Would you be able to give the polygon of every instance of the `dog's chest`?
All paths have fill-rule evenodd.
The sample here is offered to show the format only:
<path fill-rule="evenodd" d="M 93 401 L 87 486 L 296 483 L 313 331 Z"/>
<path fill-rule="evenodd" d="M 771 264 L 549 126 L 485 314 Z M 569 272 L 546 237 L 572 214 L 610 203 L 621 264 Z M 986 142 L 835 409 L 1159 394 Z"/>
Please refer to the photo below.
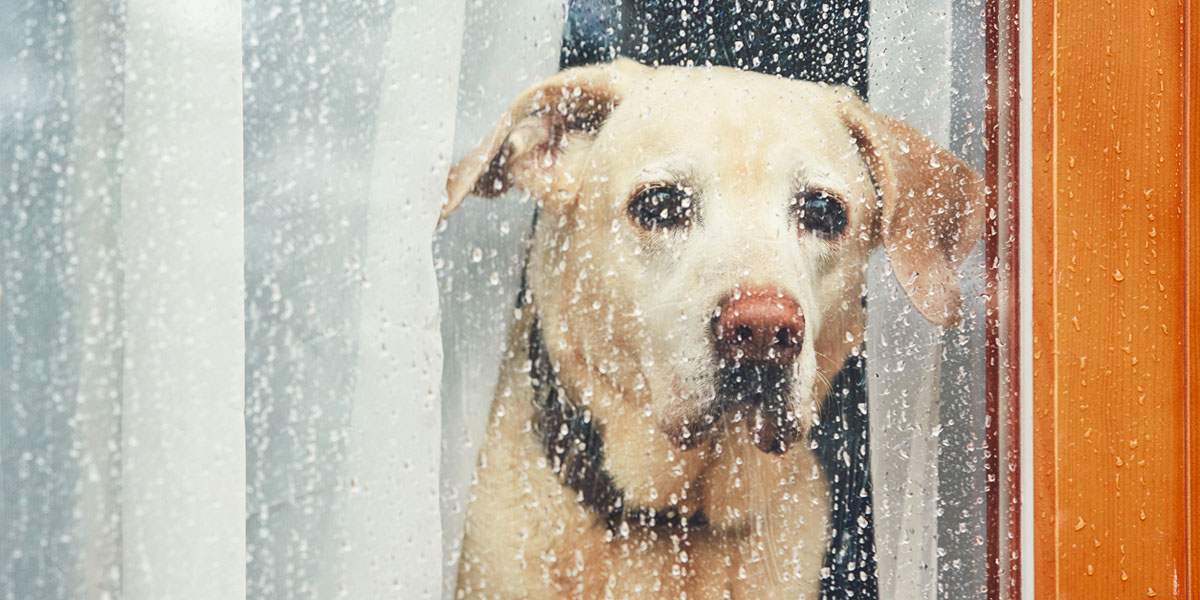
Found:
<path fill-rule="evenodd" d="M 539 553 L 543 560 L 534 579 L 550 587 L 554 595 L 564 598 L 671 598 L 710 599 L 819 598 L 819 576 L 827 546 L 829 509 L 824 479 L 799 478 L 771 490 L 743 483 L 757 503 L 743 504 L 724 482 L 718 489 L 705 489 L 704 495 L 717 501 L 705 503 L 715 521 L 694 527 L 649 529 L 622 525 L 609 530 L 596 514 L 583 509 L 572 494 L 561 495 L 552 487 L 561 485 L 547 477 L 545 491 L 554 499 L 551 521 L 568 524 Z"/>
<path fill-rule="evenodd" d="M 548 550 L 553 559 L 540 574 L 555 595 L 565 598 L 613 597 L 618 598 L 674 598 L 707 599 L 819 598 L 818 572 L 824 546 L 807 550 L 773 538 L 763 532 L 727 535 L 708 533 L 654 535 L 647 532 L 634 533 L 627 539 L 605 539 L 606 535 L 578 537 L 566 536 Z"/>
<path fill-rule="evenodd" d="M 458 587 L 467 599 L 506 589 L 520 597 L 577 598 L 817 598 L 828 529 L 828 497 L 823 477 L 813 478 L 815 457 L 804 448 L 788 454 L 787 467 L 761 468 L 766 456 L 745 442 L 746 454 L 728 453 L 726 468 L 707 469 L 693 485 L 705 498 L 705 511 L 715 522 L 682 529 L 675 527 L 652 529 L 611 524 L 550 468 L 543 441 L 536 434 L 535 403 L 526 356 L 514 353 L 503 373 L 477 475 Z"/>

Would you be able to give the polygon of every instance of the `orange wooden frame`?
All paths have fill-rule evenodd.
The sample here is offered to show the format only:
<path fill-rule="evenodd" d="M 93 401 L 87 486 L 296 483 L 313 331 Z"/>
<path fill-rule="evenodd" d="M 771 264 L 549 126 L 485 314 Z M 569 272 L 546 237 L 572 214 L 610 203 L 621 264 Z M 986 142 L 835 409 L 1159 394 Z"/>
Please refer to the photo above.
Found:
<path fill-rule="evenodd" d="M 1189 407 L 1200 392 L 1200 160 L 1197 52 L 1200 28 L 1193 0 L 1124 3 L 1075 0 L 1034 0 L 1032 19 L 1032 151 L 1033 353 L 1033 443 L 1034 595 L 1038 598 L 1200 598 L 1200 407 Z"/>
<path fill-rule="evenodd" d="M 1188 597 L 1194 600 L 1200 600 L 1200 404 L 1200 300 L 1200 8 L 1193 2 L 1188 2 L 1185 11 L 1186 36 L 1185 49 L 1185 125 L 1186 135 L 1185 162 L 1185 209 L 1187 234 L 1186 241 L 1186 289 L 1187 297 L 1186 322 L 1186 339 L 1187 365 L 1185 410 L 1187 425 L 1185 440 L 1187 455 L 1185 459 L 1187 483 L 1187 566 L 1186 570 Z"/>

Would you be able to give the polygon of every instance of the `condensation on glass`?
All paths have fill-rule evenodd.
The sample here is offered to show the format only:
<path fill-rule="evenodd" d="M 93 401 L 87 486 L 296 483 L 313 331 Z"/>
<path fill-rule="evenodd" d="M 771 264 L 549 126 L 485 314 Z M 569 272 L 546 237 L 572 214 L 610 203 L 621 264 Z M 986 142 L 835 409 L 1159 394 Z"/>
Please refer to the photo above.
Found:
<path fill-rule="evenodd" d="M 0 21 L 0 534 L 0 599 L 26 598 L 583 596 L 657 597 L 984 598 L 994 584 L 996 498 L 988 495 L 996 460 L 995 383 L 984 356 L 1005 329 L 1006 271 L 986 261 L 989 238 L 1005 248 L 1008 212 L 989 213 L 1005 158 L 992 160 L 985 0 L 803 2 L 796 0 L 607 0 L 256 2 L 29 3 Z"/>
<path fill-rule="evenodd" d="M 933 326 L 911 303 L 881 248 L 866 256 L 865 335 L 850 355 L 865 359 L 825 373 L 842 373 L 808 439 L 830 484 L 830 542 L 822 567 L 822 597 L 984 598 L 989 594 L 988 562 L 1000 554 L 989 545 L 987 488 L 986 349 L 987 281 L 981 237 L 957 270 L 963 301 L 960 327 Z M 525 20 L 564 20 L 562 39 L 531 36 L 508 25 L 514 13 L 489 7 L 468 8 L 466 36 L 482 50 L 463 52 L 454 158 L 469 157 L 519 95 L 560 71 L 629 57 L 652 66 L 731 66 L 748 71 L 850 87 L 880 113 L 900 118 L 983 174 L 987 165 L 985 5 L 981 2 L 953 1 L 912 8 L 901 2 L 843 3 L 742 2 L 736 3 L 569 2 L 564 15 L 554 3 L 524 3 Z M 507 394 L 504 358 L 530 352 L 512 321 L 541 313 L 526 266 L 541 242 L 531 232 L 550 216 L 561 221 L 552 231 L 570 230 L 547 202 L 513 184 L 513 190 L 498 198 L 480 189 L 449 217 L 435 244 L 443 310 L 442 329 L 446 361 L 442 379 L 444 438 L 442 493 L 446 594 L 488 581 L 486 575 L 463 583 L 464 572 L 486 568 L 487 559 L 460 555 L 464 529 L 485 522 L 467 507 L 480 499 L 471 489 L 486 489 L 488 445 L 496 443 L 494 395 Z M 685 109 L 670 103 L 670 94 L 693 94 L 712 119 L 745 117 L 746 106 L 715 102 L 684 86 L 664 94 L 662 112 Z M 571 480 L 571 444 L 576 434 L 568 433 L 547 461 L 553 471 L 555 451 L 562 456 L 559 476 Z M 605 277 L 603 262 L 582 275 L 565 268 L 553 285 L 580 290 L 579 277 Z M 576 583 L 560 555 L 546 572 Z M 714 228 L 737 223 L 726 214 L 693 227 Z M 699 190 L 693 211 L 697 220 L 705 219 L 705 190 Z M 678 241 L 668 252 L 690 253 L 700 246 Z M 644 109 L 648 128 L 661 117 L 652 106 Z M 586 494 L 567 482 L 568 492 L 587 505 Z M 615 136 L 627 131 L 599 128 L 598 137 Z M 612 223 L 611 232 L 618 238 L 628 224 Z M 677 286 L 681 279 L 665 279 L 650 285 Z M 566 233 L 544 239 L 579 241 Z M 621 286 L 623 272 L 604 280 Z M 731 178 L 739 165 L 720 165 Z M 805 108 L 797 104 L 795 118 L 806 118 Z M 595 163 L 577 168 L 583 179 Z M 597 251 L 595 261 L 609 260 L 612 255 Z M 568 345 L 588 338 L 582 334 L 569 337 Z M 629 474 L 612 473 L 612 479 L 629 481 Z M 562 99 L 581 92 L 569 85 Z M 703 541 L 694 541 L 695 553 L 704 553 Z M 655 149 L 638 154 L 653 162 Z M 537 436 L 537 407 L 530 435 Z M 770 588 L 748 586 L 751 595 Z M 932 215 L 923 225 L 938 228 Z M 670 315 L 684 322 L 694 315 Z M 697 125 L 696 136 L 711 130 Z M 788 120 L 786 112 L 768 118 Z"/>

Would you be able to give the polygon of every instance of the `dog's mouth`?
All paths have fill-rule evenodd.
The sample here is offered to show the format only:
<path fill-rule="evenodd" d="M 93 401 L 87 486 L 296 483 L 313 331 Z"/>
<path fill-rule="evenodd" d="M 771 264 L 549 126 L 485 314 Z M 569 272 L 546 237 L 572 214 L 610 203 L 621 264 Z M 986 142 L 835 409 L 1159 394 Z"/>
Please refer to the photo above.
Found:
<path fill-rule="evenodd" d="M 764 453 L 782 455 L 803 435 L 803 427 L 791 408 L 790 396 L 791 378 L 787 369 L 773 362 L 757 361 L 744 361 L 719 369 L 716 376 L 715 395 L 698 417 L 686 420 L 682 426 L 667 432 L 684 451 L 706 444 L 714 437 L 723 420 L 748 430 L 757 448 Z"/>

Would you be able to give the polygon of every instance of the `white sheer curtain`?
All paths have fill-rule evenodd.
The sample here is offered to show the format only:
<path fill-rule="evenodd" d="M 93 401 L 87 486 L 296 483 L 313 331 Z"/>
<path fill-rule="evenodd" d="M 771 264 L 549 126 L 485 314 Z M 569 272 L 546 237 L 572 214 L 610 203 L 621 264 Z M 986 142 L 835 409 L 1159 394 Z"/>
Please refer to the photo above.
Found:
<path fill-rule="evenodd" d="M 209 0 L 182 3 L 78 1 L 12 7 L 0 20 L 0 359 L 0 598 L 438 597 L 441 593 L 439 494 L 441 349 L 431 245 L 453 143 L 464 2 L 347 2 L 336 11 L 307 0 L 273 3 Z"/>
<path fill-rule="evenodd" d="M 443 453 L 441 486 L 444 560 L 443 593 L 452 598 L 457 570 L 457 558 L 463 532 L 471 479 L 498 376 L 503 348 L 521 278 L 525 242 L 528 238 L 534 203 L 516 192 L 494 200 L 471 199 L 460 207 L 437 238 L 435 253 L 441 276 L 441 334 L 447 355 L 442 374 Z M 564 13 L 561 0 L 520 0 L 499 5 L 470 3 L 466 9 L 461 70 L 457 74 L 458 106 L 455 122 L 453 157 L 463 156 L 490 132 L 511 102 L 523 90 L 558 70 Z"/>
<path fill-rule="evenodd" d="M 880 598 L 985 598 L 984 562 L 986 557 L 985 533 L 983 452 L 984 430 L 984 318 L 982 250 L 978 247 L 963 269 L 960 283 L 965 300 L 962 329 L 947 332 L 927 322 L 910 304 L 880 250 L 872 254 L 869 267 L 867 336 L 872 474 Z M 983 3 L 973 0 L 938 0 L 914 6 L 904 0 L 873 0 L 870 4 L 871 41 L 869 63 L 870 103 L 874 109 L 904 119 L 981 171 L 984 167 L 982 139 L 985 94 L 982 33 Z"/>
<path fill-rule="evenodd" d="M 359 342 L 358 378 L 343 491 L 345 498 L 342 533 L 345 568 L 338 581 L 338 591 L 352 597 L 437 598 L 441 593 L 442 544 L 439 495 L 441 440 L 440 376 L 442 355 L 436 283 L 431 251 L 453 140 L 464 6 L 463 1 L 423 0 L 410 6 L 398 5 L 393 14 L 385 55 L 381 102 L 373 154 Z"/>
<path fill-rule="evenodd" d="M 122 331 L 124 354 L 121 399 L 121 507 L 122 593 L 130 598 L 239 597 L 245 594 L 245 485 L 242 182 L 241 5 L 233 0 L 209 0 L 182 5 L 146 0 L 126 2 L 124 129 L 124 162 L 121 181 Z"/>
<path fill-rule="evenodd" d="M 565 8 L 559 0 L 467 4 L 464 0 L 352 1 L 330 8 L 313 0 L 160 2 L 80 0 L 30 5 L 0 17 L 0 46 L 8 59 L 0 69 L 0 489 L 0 598 L 437 597 L 452 591 L 470 479 L 516 290 L 532 203 L 517 196 L 466 203 L 430 249 L 449 162 L 477 142 L 518 92 L 557 69 Z M 954 378 L 946 367 L 983 364 L 942 347 L 961 345 L 923 323 L 876 256 L 869 311 L 873 466 L 881 597 L 937 598 L 938 547 L 950 544 L 935 509 L 963 479 L 938 468 L 945 388 L 979 380 Z M 909 10 L 899 0 L 872 1 L 871 94 L 875 108 L 906 117 L 957 151 L 951 132 L 969 120 L 960 107 L 983 101 L 964 78 L 956 40 L 976 34 L 975 3 L 960 0 Z M 970 335 L 982 335 L 977 299 Z M 442 367 L 443 347 L 459 355 Z"/>
<path fill-rule="evenodd" d="M 871 255 L 868 288 L 867 344 L 870 404 L 870 433 L 879 591 L 882 598 L 937 599 L 937 566 L 938 438 L 941 357 L 939 328 L 927 322 L 911 305 L 891 271 L 885 254 L 878 250 Z M 944 146 L 949 144 L 951 117 L 950 83 L 952 68 L 949 42 L 951 33 L 950 0 L 936 0 L 914 10 L 905 2 L 871 2 L 872 43 L 869 61 L 872 108 L 903 118 Z"/>
<path fill-rule="evenodd" d="M 240 2 L 204 0 L 183 5 L 131 0 L 118 7 L 109 3 L 33 4 L 5 13 L 6 62 L 0 77 L 4 106 L 0 137 L 5 175 L 0 200 L 4 261 L 0 276 L 0 354 L 4 383 L 0 398 L 0 474 L 3 478 L 0 595 L 6 598 L 146 598 L 239 597 L 245 592 L 245 480 L 243 394 L 242 162 Z"/>

